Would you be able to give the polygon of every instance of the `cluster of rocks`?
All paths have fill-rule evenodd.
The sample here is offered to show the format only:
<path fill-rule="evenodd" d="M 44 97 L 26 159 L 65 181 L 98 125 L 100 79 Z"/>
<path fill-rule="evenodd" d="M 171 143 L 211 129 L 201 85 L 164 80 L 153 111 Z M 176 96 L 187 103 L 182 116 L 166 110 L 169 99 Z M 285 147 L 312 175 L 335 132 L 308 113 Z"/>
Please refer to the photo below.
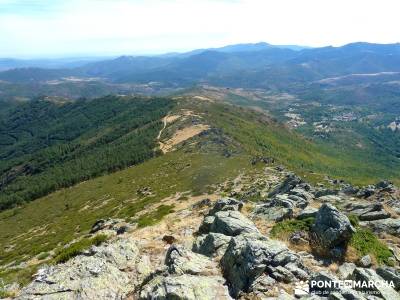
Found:
<path fill-rule="evenodd" d="M 368 198 L 374 195 L 378 196 L 386 193 L 392 194 L 399 190 L 395 186 L 392 182 L 385 180 L 381 181 L 374 185 L 370 185 L 362 187 L 361 188 L 347 183 L 341 180 L 328 180 L 331 184 L 335 185 L 339 185 L 339 189 L 337 191 L 343 192 L 344 194 L 356 196 L 358 198 Z"/>
<path fill-rule="evenodd" d="M 268 194 L 268 198 L 260 204 L 255 207 L 253 213 L 256 216 L 271 221 L 281 221 L 293 217 L 296 210 L 303 209 L 308 206 L 309 202 L 313 199 L 313 195 L 310 192 L 311 188 L 309 184 L 303 183 L 301 179 L 293 174 L 289 174 L 283 182 L 276 187 Z"/>
<path fill-rule="evenodd" d="M 254 224 L 239 211 L 242 205 L 239 201 L 228 198 L 219 200 L 204 220 L 199 229 L 199 235 L 193 245 L 193 251 L 212 257 L 220 257 L 220 266 L 227 281 L 231 295 L 237 297 L 244 293 L 263 294 L 273 291 L 276 287 L 277 282 L 292 283 L 298 280 L 306 280 L 309 276 L 309 272 L 303 264 L 299 255 L 288 249 L 286 245 L 276 240 L 272 240 L 261 234 Z"/>
<path fill-rule="evenodd" d="M 113 237 L 99 246 L 95 246 L 63 264 L 47 266 L 40 269 L 32 283 L 22 289 L 17 299 L 155 299 L 159 300 L 176 299 L 192 300 L 197 299 L 317 299 L 358 300 L 400 299 L 400 272 L 397 268 L 385 266 L 372 268 L 372 259 L 368 254 L 355 263 L 342 263 L 347 246 L 352 236 L 356 231 L 346 215 L 354 215 L 358 217 L 361 226 L 368 226 L 378 233 L 385 232 L 400 237 L 400 222 L 386 209 L 387 203 L 365 201 L 365 190 L 355 201 L 348 201 L 343 191 L 312 187 L 293 174 L 288 174 L 283 182 L 271 190 L 263 202 L 256 205 L 248 218 L 242 211 L 244 203 L 232 198 L 223 198 L 212 204 L 212 200 L 206 199 L 191 206 L 192 211 L 208 209 L 197 231 L 191 248 L 179 245 L 173 235 L 163 236 L 167 247 L 164 262 L 156 266 L 151 257 L 143 251 L 137 237 L 128 233 L 134 227 L 120 219 L 101 219 L 92 226 L 91 234 L 105 233 Z M 307 232 L 299 231 L 291 235 L 289 241 L 294 244 L 306 243 L 310 250 L 297 252 L 284 243 L 261 233 L 251 218 L 275 222 L 291 218 L 312 220 L 312 224 Z M 368 285 L 339 287 L 332 283 L 340 280 L 354 280 Z M 375 186 L 374 194 L 393 192 L 391 184 L 381 183 Z M 382 285 L 370 286 L 371 281 L 391 281 L 393 286 Z M 328 271 L 327 264 L 333 261 L 338 264 L 338 271 Z M 323 288 L 310 284 L 317 281 L 326 283 Z M 340 203 L 341 212 L 333 203 Z"/>
<path fill-rule="evenodd" d="M 385 210 L 383 204 L 381 203 L 367 203 L 349 202 L 345 207 L 348 213 L 357 216 L 360 221 L 371 221 L 390 218 L 391 214 Z"/>

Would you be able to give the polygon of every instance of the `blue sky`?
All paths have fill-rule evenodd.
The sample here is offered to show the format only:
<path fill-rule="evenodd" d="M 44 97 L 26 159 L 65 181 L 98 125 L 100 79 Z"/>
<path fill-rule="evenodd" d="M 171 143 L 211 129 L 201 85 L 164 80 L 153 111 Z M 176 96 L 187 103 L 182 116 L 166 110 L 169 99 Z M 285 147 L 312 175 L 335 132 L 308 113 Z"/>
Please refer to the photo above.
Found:
<path fill-rule="evenodd" d="M 214 47 L 237 43 L 266 41 L 275 44 L 296 44 L 313 46 L 340 45 L 356 41 L 365 41 L 383 43 L 400 42 L 400 19 L 398 15 L 400 5 L 398 0 L 209 0 L 71 0 L 67 1 L 55 0 L 0 0 L 0 57 L 48 57 L 135 54 L 150 54 L 174 51 L 185 51 L 197 48 Z"/>

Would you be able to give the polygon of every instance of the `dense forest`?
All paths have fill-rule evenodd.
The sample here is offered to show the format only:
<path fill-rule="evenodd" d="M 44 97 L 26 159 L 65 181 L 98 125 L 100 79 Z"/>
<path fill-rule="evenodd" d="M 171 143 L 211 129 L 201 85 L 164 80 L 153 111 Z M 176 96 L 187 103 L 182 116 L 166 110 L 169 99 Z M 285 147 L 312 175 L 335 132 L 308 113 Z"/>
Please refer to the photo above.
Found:
<path fill-rule="evenodd" d="M 161 118 L 171 109 L 173 104 L 171 100 L 163 98 L 125 97 L 108 96 L 103 98 L 93 100 L 65 101 L 43 98 L 22 104 L 3 113 L 0 125 L 0 211 L 42 196 L 60 188 L 70 186 L 78 182 L 109 172 L 121 169 L 144 161 L 158 154 L 156 147 L 156 137 L 162 125 Z"/>

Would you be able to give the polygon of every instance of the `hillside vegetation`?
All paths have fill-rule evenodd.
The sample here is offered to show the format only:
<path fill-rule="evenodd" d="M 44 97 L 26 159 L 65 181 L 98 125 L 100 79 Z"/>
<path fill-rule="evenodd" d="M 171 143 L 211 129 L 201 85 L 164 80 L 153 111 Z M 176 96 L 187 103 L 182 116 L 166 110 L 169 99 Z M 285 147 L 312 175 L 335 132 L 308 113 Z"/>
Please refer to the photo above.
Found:
<path fill-rule="evenodd" d="M 127 98 L 111 96 L 90 101 L 86 100 L 73 102 L 65 101 L 37 100 L 23 104 L 9 111 L 3 119 L 0 125 L 0 172 L 1 176 L 0 193 L 0 209 L 5 209 L 39 197 L 60 188 L 70 186 L 81 181 L 142 162 L 157 155 L 156 146 L 156 137 L 162 126 L 160 119 L 172 108 L 172 100 L 157 98 Z"/>
<path fill-rule="evenodd" d="M 49 105 L 54 111 L 65 110 L 72 113 L 63 115 L 74 118 L 75 122 L 67 123 L 71 130 L 66 130 L 66 124 L 60 127 L 69 139 L 69 143 L 49 139 L 50 148 L 43 137 L 31 145 L 21 132 L 21 140 L 26 142 L 14 145 L 15 149 L 25 149 L 37 145 L 29 154 L 19 156 L 10 152 L 15 157 L 2 163 L 23 162 L 38 167 L 42 166 L 42 172 L 17 176 L 14 182 L 27 184 L 20 193 L 35 191 L 38 187 L 43 188 L 39 179 L 47 178 L 55 189 L 82 179 L 87 181 L 65 188 L 31 202 L 0 213 L 0 264 L 14 267 L 0 271 L 0 276 L 9 282 L 29 277 L 39 263 L 38 257 L 52 257 L 65 245 L 80 239 L 88 233 L 93 223 L 100 218 L 124 218 L 142 227 L 156 223 L 167 214 L 173 211 L 176 204 L 196 195 L 223 194 L 224 183 L 237 177 L 256 172 L 264 165 L 251 163 L 255 157 L 265 157 L 275 161 L 275 165 L 282 164 L 302 175 L 308 182 L 323 182 L 326 175 L 362 184 L 378 181 L 383 176 L 390 178 L 398 176 L 398 169 L 381 165 L 378 159 L 371 159 L 367 165 L 363 161 L 364 157 L 317 144 L 289 130 L 263 113 L 217 101 L 207 101 L 187 96 L 181 96 L 171 99 L 134 99 L 110 97 L 88 102 Z M 201 124 L 208 129 L 173 146 L 166 154 L 158 156 L 156 151 L 158 134 L 161 141 L 168 141 L 183 129 Z M 78 126 L 79 112 L 82 107 L 97 114 L 98 123 L 86 127 Z M 112 104 L 111 116 L 107 115 L 101 108 Z M 47 153 L 54 153 L 51 160 L 39 160 Z M 170 121 L 162 131 L 164 116 L 170 116 Z M 103 176 L 99 175 L 132 165 L 126 169 Z M 54 137 L 56 126 L 46 128 Z M 16 183 L 10 182 L 5 190 L 17 187 Z M 71 169 L 70 165 L 76 163 L 83 168 Z M 78 106 L 80 110 L 68 110 L 69 106 Z M 66 149 L 71 151 L 59 152 L 48 149 Z M 30 103 L 34 107 L 44 102 Z M 3 192 L 2 197 L 12 195 Z M 76 145 L 69 149 L 66 145 Z"/>

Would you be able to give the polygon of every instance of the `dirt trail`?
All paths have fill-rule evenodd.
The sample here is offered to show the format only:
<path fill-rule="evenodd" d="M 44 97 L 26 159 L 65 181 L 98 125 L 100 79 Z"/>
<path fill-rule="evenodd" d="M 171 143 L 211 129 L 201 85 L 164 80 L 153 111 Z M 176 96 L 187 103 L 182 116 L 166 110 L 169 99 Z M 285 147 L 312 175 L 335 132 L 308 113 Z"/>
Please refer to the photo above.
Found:
<path fill-rule="evenodd" d="M 157 135 L 157 140 L 159 140 L 164 129 L 166 128 L 167 124 L 167 119 L 168 115 L 164 117 L 163 120 L 163 127 L 159 132 L 158 137 Z"/>

